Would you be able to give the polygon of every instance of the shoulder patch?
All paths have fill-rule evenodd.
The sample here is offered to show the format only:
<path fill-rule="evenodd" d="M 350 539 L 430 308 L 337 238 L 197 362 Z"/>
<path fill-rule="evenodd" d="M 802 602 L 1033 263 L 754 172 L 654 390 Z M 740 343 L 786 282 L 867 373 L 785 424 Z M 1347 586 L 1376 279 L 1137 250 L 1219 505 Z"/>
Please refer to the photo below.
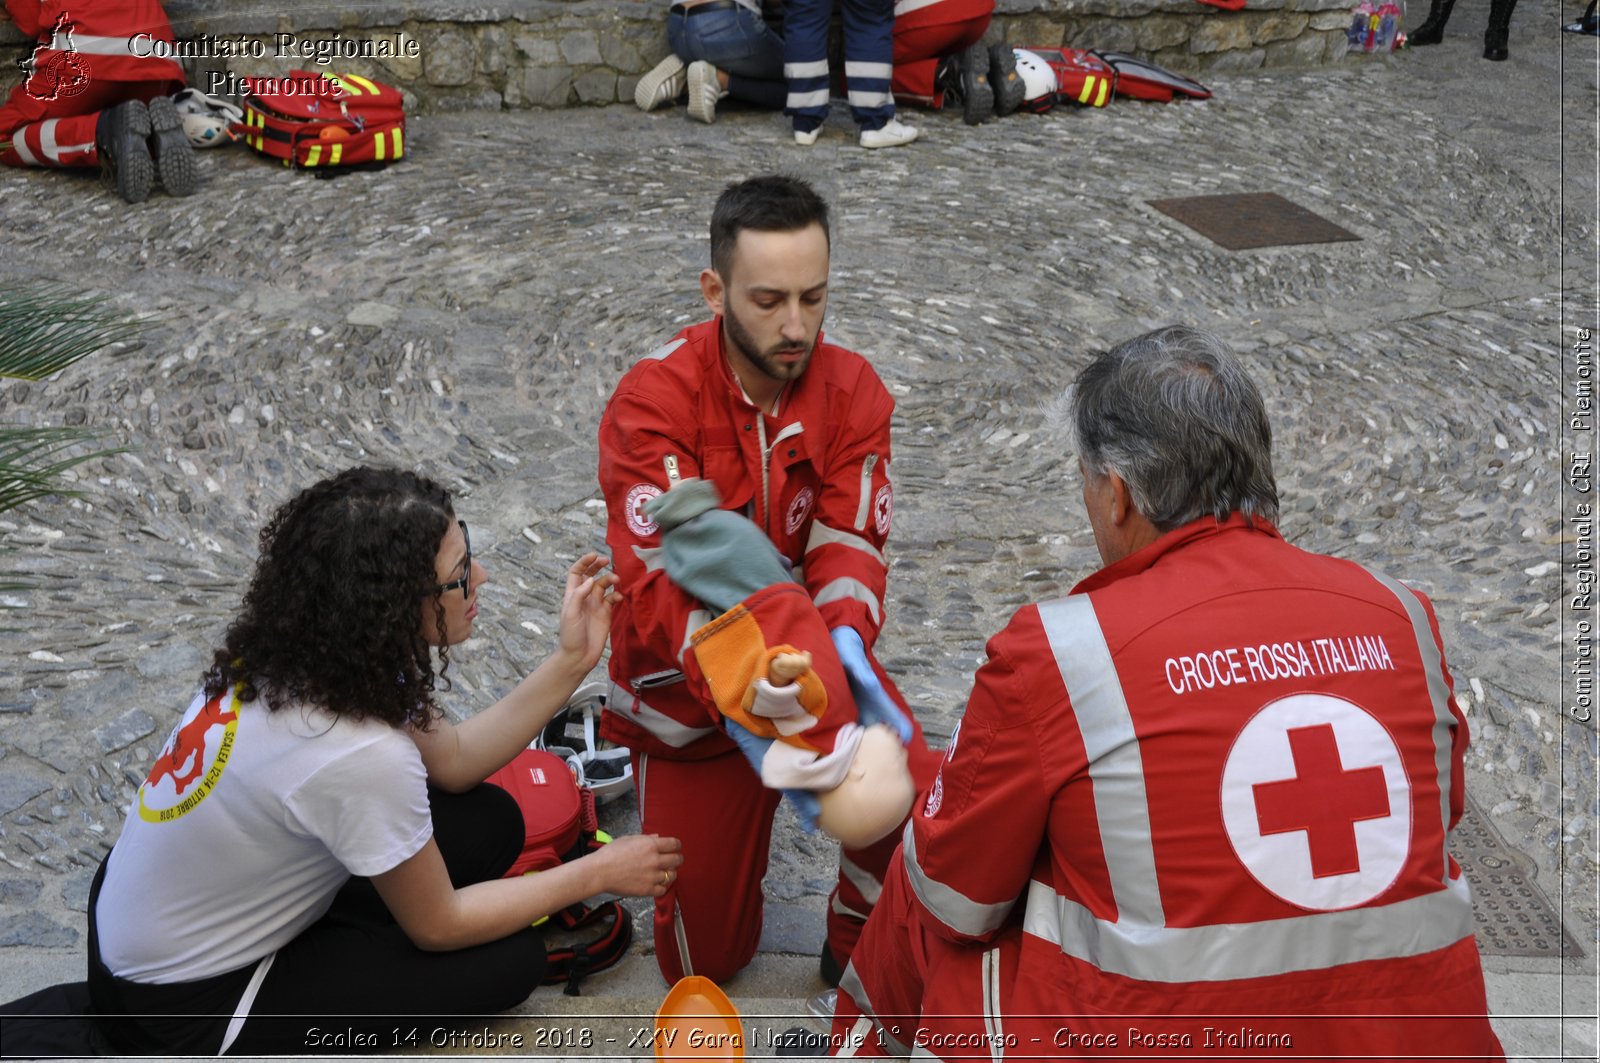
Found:
<path fill-rule="evenodd" d="M 648 483 L 640 483 L 629 489 L 626 498 L 626 520 L 629 527 L 638 537 L 645 538 L 654 534 L 658 529 L 658 524 L 646 514 L 644 506 L 647 502 L 663 493 L 661 487 Z"/>
<path fill-rule="evenodd" d="M 666 358 L 687 342 L 687 338 L 678 338 L 656 349 L 643 357 L 640 361 L 661 360 Z"/>

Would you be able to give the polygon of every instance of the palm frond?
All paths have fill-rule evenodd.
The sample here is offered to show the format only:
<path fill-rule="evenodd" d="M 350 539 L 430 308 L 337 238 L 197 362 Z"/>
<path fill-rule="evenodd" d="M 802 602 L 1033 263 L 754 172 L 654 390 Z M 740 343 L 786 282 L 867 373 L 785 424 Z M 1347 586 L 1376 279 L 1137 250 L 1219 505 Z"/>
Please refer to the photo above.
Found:
<path fill-rule="evenodd" d="M 105 297 L 77 295 L 59 286 L 34 284 L 0 291 L 0 376 L 38 381 L 113 343 L 133 338 L 144 326 L 113 308 Z"/>
<path fill-rule="evenodd" d="M 75 428 L 40 428 L 0 426 L 0 513 L 35 499 L 51 495 L 75 496 L 78 492 L 62 488 L 58 481 L 63 472 L 90 460 L 124 452 L 127 447 L 76 453 L 69 453 L 76 445 L 95 438 L 89 433 Z"/>

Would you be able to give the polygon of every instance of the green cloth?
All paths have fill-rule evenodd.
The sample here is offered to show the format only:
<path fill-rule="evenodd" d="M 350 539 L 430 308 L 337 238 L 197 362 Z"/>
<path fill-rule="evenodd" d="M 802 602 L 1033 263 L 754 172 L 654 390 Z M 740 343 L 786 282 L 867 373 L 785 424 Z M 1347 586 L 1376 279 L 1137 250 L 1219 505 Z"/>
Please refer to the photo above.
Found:
<path fill-rule="evenodd" d="M 791 572 L 767 536 L 749 519 L 731 511 L 719 509 L 721 498 L 713 482 L 691 477 L 644 504 L 645 513 L 659 524 L 666 572 L 672 582 L 720 615 L 758 591 L 774 584 L 793 581 Z"/>

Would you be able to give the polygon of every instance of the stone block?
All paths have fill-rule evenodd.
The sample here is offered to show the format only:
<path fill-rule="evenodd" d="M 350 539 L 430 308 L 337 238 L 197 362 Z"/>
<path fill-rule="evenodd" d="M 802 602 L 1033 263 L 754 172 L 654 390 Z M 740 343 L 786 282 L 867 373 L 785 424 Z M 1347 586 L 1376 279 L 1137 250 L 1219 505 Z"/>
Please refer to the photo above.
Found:
<path fill-rule="evenodd" d="M 492 88 L 470 88 L 439 92 L 433 95 L 429 101 L 427 110 L 436 113 L 489 110 L 500 110 L 503 105 L 503 96 Z"/>
<path fill-rule="evenodd" d="M 573 83 L 580 102 L 587 104 L 604 104 L 616 102 L 618 98 L 617 91 L 618 78 L 616 72 L 607 68 L 602 67 L 590 70 L 577 77 Z"/>
<path fill-rule="evenodd" d="M 1015 46 L 1026 47 L 1057 48 L 1063 46 L 1065 27 L 1059 22 L 1046 15 L 1034 13 L 1007 20 L 1003 40 Z"/>
<path fill-rule="evenodd" d="M 561 38 L 559 47 L 562 57 L 566 63 L 576 66 L 601 64 L 603 61 L 595 33 L 585 30 L 569 32 Z"/>
<path fill-rule="evenodd" d="M 501 26 L 491 26 L 484 29 L 479 36 L 479 69 L 486 74 L 493 75 L 503 74 L 507 67 L 507 57 L 510 47 L 508 34 Z"/>
<path fill-rule="evenodd" d="M 1309 15 L 1299 12 L 1278 12 L 1256 21 L 1254 28 L 1254 42 L 1258 45 L 1264 45 L 1274 42 L 1292 40 L 1304 32 L 1309 21 Z"/>
<path fill-rule="evenodd" d="M 1209 72 L 1236 72 L 1260 69 L 1264 64 L 1267 52 L 1262 47 L 1245 50 L 1234 50 L 1214 55 L 1206 68 Z"/>
<path fill-rule="evenodd" d="M 1194 54 L 1206 54 L 1239 50 L 1250 48 L 1253 40 L 1249 20 L 1243 13 L 1224 13 L 1203 21 L 1190 36 L 1189 51 Z"/>
<path fill-rule="evenodd" d="M 454 30 L 443 30 L 421 39 L 424 74 L 429 84 L 442 87 L 465 86 L 471 81 L 476 67 L 476 51 L 473 40 L 464 33 Z"/>
<path fill-rule="evenodd" d="M 153 733 L 157 727 L 155 720 L 143 709 L 131 708 L 113 720 L 95 730 L 92 735 L 102 753 L 111 753 L 131 745 L 137 740 Z"/>
<path fill-rule="evenodd" d="M 566 106 L 571 95 L 574 72 L 570 67 L 558 66 L 529 67 L 522 73 L 520 105 L 526 107 L 557 108 Z"/>
<path fill-rule="evenodd" d="M 1325 48 L 1324 62 L 1331 63 L 1341 61 L 1349 51 L 1349 42 L 1347 37 L 1342 33 L 1326 35 L 1328 39 Z"/>
<path fill-rule="evenodd" d="M 1184 44 L 1191 34 L 1193 20 L 1177 16 L 1163 15 L 1153 15 L 1136 21 L 1137 46 L 1141 51 L 1152 52 L 1166 47 Z"/>
<path fill-rule="evenodd" d="M 387 44 L 388 55 L 378 57 L 376 61 L 382 69 L 394 78 L 404 81 L 414 81 L 422 79 L 427 46 L 421 37 L 402 30 L 398 31 L 380 31 L 369 34 L 370 39 Z"/>
<path fill-rule="evenodd" d="M 664 53 L 646 62 L 639 46 L 619 32 L 607 32 L 600 37 L 599 50 L 602 62 L 607 66 L 619 71 L 639 71 L 646 70 L 666 54 Z"/>
<path fill-rule="evenodd" d="M 1129 19 L 1108 20 L 1087 22 L 1069 33 L 1070 47 L 1127 52 L 1137 51 L 1137 20 Z"/>
<path fill-rule="evenodd" d="M 24 946 L 38 948 L 65 948 L 77 944 L 79 935 L 75 929 L 61 926 L 35 910 L 0 918 L 0 947 Z"/>
<path fill-rule="evenodd" d="M 530 65 L 547 65 L 560 63 L 562 59 L 559 47 L 552 41 L 530 34 L 517 34 L 512 37 L 512 44 L 517 54 L 525 57 Z"/>
<path fill-rule="evenodd" d="M 1325 35 L 1315 33 L 1308 33 L 1293 40 L 1280 41 L 1267 45 L 1265 65 L 1272 67 L 1286 67 L 1311 65 L 1320 63 L 1326 50 Z"/>
<path fill-rule="evenodd" d="M 1314 13 L 1308 16 L 1308 29 L 1321 31 L 1334 30 L 1346 30 L 1352 21 L 1351 11 L 1347 10 Z"/>

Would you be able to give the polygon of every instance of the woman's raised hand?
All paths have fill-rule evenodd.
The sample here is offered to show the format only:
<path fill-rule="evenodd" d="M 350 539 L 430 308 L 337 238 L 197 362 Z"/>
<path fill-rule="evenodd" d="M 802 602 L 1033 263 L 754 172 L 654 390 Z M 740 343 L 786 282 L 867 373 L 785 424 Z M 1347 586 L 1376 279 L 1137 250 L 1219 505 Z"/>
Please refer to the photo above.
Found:
<path fill-rule="evenodd" d="M 576 658 L 585 673 L 597 663 L 604 649 L 609 632 L 612 609 L 622 598 L 615 588 L 617 578 L 614 573 L 604 571 L 610 563 L 610 559 L 591 551 L 579 558 L 569 569 L 560 612 L 559 648 L 564 653 Z"/>
<path fill-rule="evenodd" d="M 606 891 L 625 896 L 663 896 L 677 878 L 677 870 L 683 862 L 681 842 L 676 838 L 649 834 L 618 837 L 585 858 L 601 860 L 605 866 L 601 880 Z"/>

